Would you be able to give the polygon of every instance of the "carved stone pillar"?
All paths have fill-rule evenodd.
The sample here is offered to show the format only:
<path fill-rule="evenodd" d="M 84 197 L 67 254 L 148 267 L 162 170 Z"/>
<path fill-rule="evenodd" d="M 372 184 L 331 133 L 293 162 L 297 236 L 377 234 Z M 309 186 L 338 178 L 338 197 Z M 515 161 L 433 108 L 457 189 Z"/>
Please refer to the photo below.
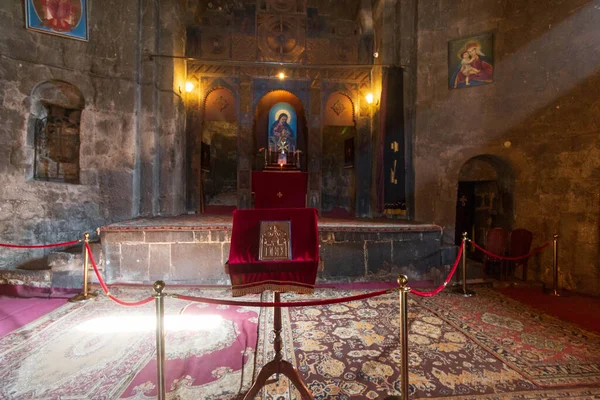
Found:
<path fill-rule="evenodd" d="M 312 207 L 317 208 L 320 214 L 321 208 L 321 170 L 322 148 L 322 119 L 321 106 L 322 82 L 319 78 L 312 81 L 310 89 L 310 100 L 308 118 L 308 157 L 307 161 L 308 165 L 308 207 Z"/>
<path fill-rule="evenodd" d="M 238 143 L 238 156 L 237 185 L 238 209 L 246 209 L 251 207 L 251 164 L 253 148 L 252 127 L 254 113 L 252 107 L 252 82 L 250 77 L 242 77 L 240 80 L 239 105 L 239 118 Z"/>

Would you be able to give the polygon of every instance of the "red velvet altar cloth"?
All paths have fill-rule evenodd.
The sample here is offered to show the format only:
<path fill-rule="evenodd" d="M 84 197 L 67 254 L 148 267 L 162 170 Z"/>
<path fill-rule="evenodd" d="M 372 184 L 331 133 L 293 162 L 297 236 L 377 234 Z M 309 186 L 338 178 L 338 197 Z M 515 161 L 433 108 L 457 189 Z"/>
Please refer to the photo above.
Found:
<path fill-rule="evenodd" d="M 233 225 L 228 265 L 228 269 L 232 284 L 233 296 L 240 296 L 253 293 L 260 293 L 265 290 L 271 290 L 283 292 L 290 291 L 309 294 L 313 294 L 319 260 L 319 250 L 317 220 L 317 210 L 312 208 L 297 208 L 295 209 L 281 209 L 237 210 L 233 212 Z M 290 221 L 291 226 L 292 254 L 292 260 L 276 261 L 262 261 L 258 259 L 259 249 L 260 221 Z"/>
<path fill-rule="evenodd" d="M 252 174 L 252 190 L 255 194 L 254 199 L 254 208 L 302 208 L 306 207 L 306 198 L 308 174 L 303 172 L 268 172 L 254 171 Z"/>

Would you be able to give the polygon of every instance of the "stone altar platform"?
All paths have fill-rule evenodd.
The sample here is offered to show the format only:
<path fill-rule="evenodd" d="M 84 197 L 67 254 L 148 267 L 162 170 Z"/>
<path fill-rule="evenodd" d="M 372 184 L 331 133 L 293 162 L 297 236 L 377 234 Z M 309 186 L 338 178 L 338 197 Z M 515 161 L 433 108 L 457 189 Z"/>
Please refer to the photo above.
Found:
<path fill-rule="evenodd" d="M 231 215 L 183 215 L 176 217 L 142 218 L 115 223 L 101 228 L 101 241 L 104 258 L 105 277 L 108 283 L 150 283 L 160 279 L 172 284 L 229 284 L 229 277 L 223 268 L 229 254 L 232 219 Z M 441 243 L 442 227 L 435 225 L 385 219 L 335 219 L 321 218 L 318 225 L 321 248 L 321 257 L 324 262 L 324 267 L 316 282 L 380 281 L 395 280 L 399 273 L 406 273 L 411 280 L 429 280 L 437 283 L 445 277 L 449 269 L 445 264 L 454 262 L 455 247 L 444 248 Z"/>

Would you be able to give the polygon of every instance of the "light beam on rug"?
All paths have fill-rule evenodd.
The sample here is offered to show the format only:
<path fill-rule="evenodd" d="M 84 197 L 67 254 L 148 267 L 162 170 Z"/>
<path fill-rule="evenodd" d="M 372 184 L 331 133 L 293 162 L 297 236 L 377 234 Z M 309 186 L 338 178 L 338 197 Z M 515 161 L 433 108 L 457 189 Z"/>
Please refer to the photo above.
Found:
<path fill-rule="evenodd" d="M 78 325 L 75 329 L 79 331 L 89 332 L 104 333 L 143 332 L 154 331 L 156 328 L 156 316 L 107 316 L 88 320 Z M 165 329 L 168 331 L 210 331 L 218 329 L 221 325 L 223 321 L 222 315 L 167 315 L 165 318 Z"/>

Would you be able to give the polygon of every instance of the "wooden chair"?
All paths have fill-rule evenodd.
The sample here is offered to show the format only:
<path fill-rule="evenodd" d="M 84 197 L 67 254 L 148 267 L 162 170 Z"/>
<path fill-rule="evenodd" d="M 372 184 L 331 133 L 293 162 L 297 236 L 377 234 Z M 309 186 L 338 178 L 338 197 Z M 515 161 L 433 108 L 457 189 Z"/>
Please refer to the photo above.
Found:
<path fill-rule="evenodd" d="M 509 240 L 509 249 L 508 254 L 512 257 L 516 257 L 525 255 L 529 253 L 531 247 L 533 236 L 532 232 L 526 229 L 515 229 L 510 233 Z M 514 273 L 515 268 L 519 265 L 522 265 L 523 272 L 522 277 L 525 282 L 527 279 L 527 272 L 528 258 L 516 261 L 508 261 L 507 264 L 510 276 Z"/>
<path fill-rule="evenodd" d="M 488 230 L 486 234 L 485 247 L 488 252 L 502 256 L 506 255 L 507 245 L 507 233 L 505 229 L 500 227 Z M 500 264 L 499 272 L 501 281 L 504 279 L 504 260 L 484 254 L 483 259 L 483 267 L 486 274 L 488 273 L 488 263 Z"/>

